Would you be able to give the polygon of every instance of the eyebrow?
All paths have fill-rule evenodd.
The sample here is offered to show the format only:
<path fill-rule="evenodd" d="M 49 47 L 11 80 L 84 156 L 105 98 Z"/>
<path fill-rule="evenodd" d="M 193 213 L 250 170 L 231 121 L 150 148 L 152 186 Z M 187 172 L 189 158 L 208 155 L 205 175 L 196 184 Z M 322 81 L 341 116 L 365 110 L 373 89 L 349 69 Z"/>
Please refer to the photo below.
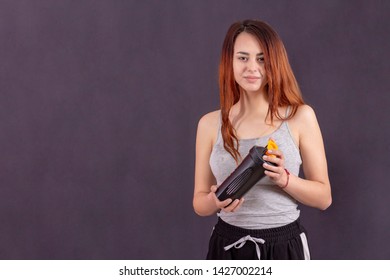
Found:
<path fill-rule="evenodd" d="M 249 57 L 249 53 L 241 51 L 240 51 L 238 52 L 237 53 L 237 54 L 248 55 Z M 262 51 L 261 53 L 259 53 L 255 56 L 260 56 L 264 55 Z"/>

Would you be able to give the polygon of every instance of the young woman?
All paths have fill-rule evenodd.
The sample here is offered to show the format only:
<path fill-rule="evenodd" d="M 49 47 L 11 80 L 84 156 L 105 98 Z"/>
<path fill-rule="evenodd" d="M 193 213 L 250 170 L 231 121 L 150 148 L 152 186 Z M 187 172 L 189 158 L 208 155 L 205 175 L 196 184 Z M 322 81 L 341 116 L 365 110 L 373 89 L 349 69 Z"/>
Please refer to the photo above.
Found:
<path fill-rule="evenodd" d="M 207 259 L 309 259 L 310 257 L 305 231 L 299 221 L 298 203 L 324 210 L 331 205 L 331 189 L 328 176 L 326 156 L 319 126 L 313 109 L 304 103 L 298 85 L 291 69 L 283 43 L 275 31 L 267 24 L 261 21 L 247 20 L 233 24 L 229 29 L 224 40 L 219 70 L 220 96 L 220 110 L 206 114 L 199 120 L 196 143 L 195 183 L 193 202 L 195 212 L 201 216 L 208 216 L 217 213 L 219 217 L 211 237 Z M 242 199 L 219 201 L 215 194 L 218 187 L 233 171 L 254 145 L 265 146 L 271 137 L 280 148 L 272 151 L 264 159 L 277 165 L 264 164 L 267 176 L 260 180 Z M 298 177 L 301 163 L 303 168 L 305 179 Z"/>

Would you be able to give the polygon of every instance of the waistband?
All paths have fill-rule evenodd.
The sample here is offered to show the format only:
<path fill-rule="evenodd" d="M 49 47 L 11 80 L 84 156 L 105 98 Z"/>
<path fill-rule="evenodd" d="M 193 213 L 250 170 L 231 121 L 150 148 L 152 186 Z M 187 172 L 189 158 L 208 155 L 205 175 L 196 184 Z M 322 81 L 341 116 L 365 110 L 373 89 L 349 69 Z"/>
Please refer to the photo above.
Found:
<path fill-rule="evenodd" d="M 292 239 L 298 236 L 303 232 L 307 233 L 301 224 L 299 218 L 295 221 L 289 224 L 279 227 L 264 229 L 247 229 L 235 226 L 227 223 L 220 218 L 219 217 L 214 229 L 215 232 L 223 237 L 234 240 L 249 235 L 256 238 L 260 238 L 268 242 L 273 242 Z"/>

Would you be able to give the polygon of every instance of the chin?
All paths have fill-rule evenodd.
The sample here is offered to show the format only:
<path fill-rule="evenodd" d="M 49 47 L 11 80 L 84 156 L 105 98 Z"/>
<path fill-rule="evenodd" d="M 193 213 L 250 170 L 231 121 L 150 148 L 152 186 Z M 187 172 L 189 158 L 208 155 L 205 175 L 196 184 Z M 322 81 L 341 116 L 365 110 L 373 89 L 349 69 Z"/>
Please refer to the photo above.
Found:
<path fill-rule="evenodd" d="M 259 93 L 261 88 L 259 87 L 245 87 L 247 88 L 243 88 L 245 92 L 250 93 Z"/>

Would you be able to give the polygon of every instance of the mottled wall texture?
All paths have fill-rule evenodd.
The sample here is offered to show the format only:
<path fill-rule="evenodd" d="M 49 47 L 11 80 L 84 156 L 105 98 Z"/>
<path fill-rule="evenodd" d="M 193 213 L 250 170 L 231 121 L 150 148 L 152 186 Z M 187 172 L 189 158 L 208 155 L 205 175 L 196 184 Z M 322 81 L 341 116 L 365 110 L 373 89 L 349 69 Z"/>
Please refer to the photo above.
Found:
<path fill-rule="evenodd" d="M 0 0 L 0 259 L 204 259 L 209 235 L 217 217 L 197 217 L 192 208 L 196 124 L 202 115 L 219 107 L 217 76 L 219 56 L 225 32 L 232 22 L 248 18 L 261 19 L 271 24 L 284 40 L 290 60 L 306 101 L 315 109 L 324 137 L 333 192 L 333 205 L 325 212 L 302 206 L 302 220 L 308 231 L 313 259 L 390 259 L 390 245 L 387 241 L 390 234 L 389 114 L 390 100 L 390 1 L 310 1 L 250 1 L 208 1 L 172 0 L 161 1 L 111 0 Z"/>

